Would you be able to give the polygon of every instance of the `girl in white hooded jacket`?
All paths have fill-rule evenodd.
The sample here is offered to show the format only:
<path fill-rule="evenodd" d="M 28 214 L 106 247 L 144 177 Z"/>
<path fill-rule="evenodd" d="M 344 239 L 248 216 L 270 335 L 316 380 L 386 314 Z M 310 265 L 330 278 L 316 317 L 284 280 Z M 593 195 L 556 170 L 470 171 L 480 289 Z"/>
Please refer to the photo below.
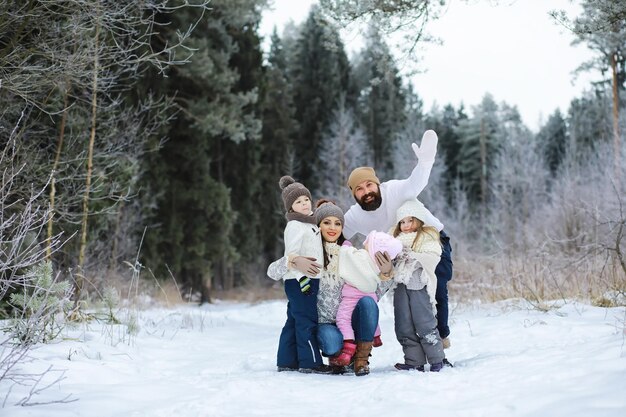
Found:
<path fill-rule="evenodd" d="M 397 284 L 394 293 L 394 315 L 396 336 L 402 346 L 404 354 L 404 363 L 398 363 L 394 366 L 399 370 L 413 370 L 424 371 L 426 363 L 430 363 L 430 371 L 437 372 L 443 368 L 444 352 L 440 336 L 437 329 L 435 292 L 437 287 L 435 269 L 440 259 L 442 250 L 438 231 L 432 227 L 424 226 L 424 220 L 428 214 L 422 203 L 417 200 L 409 200 L 400 206 L 396 215 L 396 226 L 389 232 L 401 241 L 404 247 L 403 252 L 397 257 L 394 278 Z"/>

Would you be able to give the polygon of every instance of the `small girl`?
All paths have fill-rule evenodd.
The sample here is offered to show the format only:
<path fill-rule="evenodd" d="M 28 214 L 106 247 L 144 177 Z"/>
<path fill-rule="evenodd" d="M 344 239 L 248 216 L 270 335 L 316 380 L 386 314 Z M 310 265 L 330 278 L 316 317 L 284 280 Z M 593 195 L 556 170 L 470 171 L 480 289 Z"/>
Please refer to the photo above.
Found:
<path fill-rule="evenodd" d="M 430 363 L 430 372 L 437 372 L 442 369 L 445 356 L 440 336 L 437 329 L 435 292 L 437 288 L 435 269 L 440 260 L 442 250 L 438 231 L 434 227 L 423 226 L 427 213 L 423 204 L 417 200 L 409 200 L 398 209 L 396 217 L 397 224 L 390 232 L 402 242 L 404 249 L 397 259 L 394 279 L 397 283 L 394 295 L 394 312 L 396 337 L 402 346 L 404 354 L 404 363 L 396 363 L 395 368 L 399 370 L 417 370 L 423 372 L 426 363 Z"/>
<path fill-rule="evenodd" d="M 298 371 L 304 373 L 330 373 L 332 369 L 323 363 L 318 344 L 316 332 L 318 322 L 317 301 L 320 274 L 313 276 L 304 276 L 296 270 L 290 270 L 282 277 L 288 301 L 287 308 L 287 319 L 280 335 L 277 359 L 277 365 L 278 371 Z M 279 180 L 279 185 L 282 190 L 282 197 L 288 222 L 284 232 L 285 256 L 290 263 L 295 256 L 311 257 L 319 261 L 323 258 L 322 242 L 319 229 L 312 211 L 311 195 L 308 189 L 289 176 L 284 176 Z"/>
<path fill-rule="evenodd" d="M 376 252 L 387 253 L 392 261 L 402 250 L 402 242 L 383 232 L 371 231 L 364 242 L 365 249 L 353 249 L 347 240 L 341 248 L 339 266 L 339 275 L 345 282 L 342 288 L 342 297 L 336 317 L 336 324 L 343 336 L 344 341 L 340 354 L 330 359 L 330 366 L 348 366 L 357 349 L 352 323 L 352 315 L 355 307 L 361 298 L 368 296 L 378 302 L 378 297 L 375 292 L 381 280 L 391 280 L 391 275 L 386 276 L 381 273 L 376 263 Z M 382 346 L 380 326 L 377 326 L 374 336 L 373 347 Z"/>

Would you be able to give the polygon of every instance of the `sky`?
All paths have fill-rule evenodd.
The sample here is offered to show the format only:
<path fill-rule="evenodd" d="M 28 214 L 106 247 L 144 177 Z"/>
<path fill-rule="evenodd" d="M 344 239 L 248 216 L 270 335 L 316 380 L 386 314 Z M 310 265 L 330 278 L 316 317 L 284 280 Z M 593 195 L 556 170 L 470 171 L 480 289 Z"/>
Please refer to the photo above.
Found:
<path fill-rule="evenodd" d="M 275 372 L 276 352 L 280 330 L 285 320 L 286 300 L 267 301 L 254 304 L 223 302 L 202 306 L 180 305 L 169 308 L 154 306 L 136 311 L 138 333 L 129 336 L 124 325 L 110 325 L 97 320 L 67 328 L 55 342 L 36 346 L 17 371 L 35 376 L 51 368 L 36 388 L 52 385 L 26 400 L 31 406 L 16 406 L 30 395 L 30 385 L 11 385 L 9 380 L 0 380 L 0 416 L 23 417 L 292 417 L 405 416 L 486 417 L 622 417 L 626 415 L 624 384 L 626 380 L 626 307 L 600 308 L 574 302 L 545 303 L 553 307 L 543 313 L 521 300 L 510 300 L 493 304 L 481 303 L 451 304 L 451 347 L 445 353 L 455 366 L 438 373 L 394 370 L 394 363 L 403 361 L 402 350 L 395 338 L 393 326 L 393 306 L 389 294 L 380 300 L 383 345 L 373 350 L 370 362 L 371 373 L 366 376 L 301 374 L 297 372 Z M 125 322 L 126 313 L 115 312 Z M 64 399 L 72 402 L 48 403 Z"/>
<path fill-rule="evenodd" d="M 564 9 L 573 17 L 578 14 L 578 6 L 567 0 L 448 0 L 446 9 L 439 20 L 429 23 L 427 31 L 442 40 L 442 45 L 425 45 L 419 67 L 422 72 L 411 76 L 417 91 L 424 101 L 425 109 L 429 111 L 436 102 L 440 107 L 449 103 L 457 107 L 462 103 L 469 109 L 480 102 L 488 91 L 497 102 L 504 102 L 517 107 L 525 124 L 535 132 L 558 107 L 565 114 L 572 99 L 581 95 L 590 85 L 590 81 L 599 79 L 599 74 L 583 73 L 575 81 L 573 73 L 578 66 L 594 55 L 584 45 L 572 46 L 573 35 L 553 21 L 548 15 L 549 10 Z M 317 0 L 273 0 L 273 10 L 266 12 L 261 23 L 261 35 L 268 37 L 275 25 L 279 31 L 289 19 L 299 23 L 306 19 L 310 6 Z M 348 52 L 359 49 L 362 43 L 357 28 L 349 28 L 343 35 Z"/>

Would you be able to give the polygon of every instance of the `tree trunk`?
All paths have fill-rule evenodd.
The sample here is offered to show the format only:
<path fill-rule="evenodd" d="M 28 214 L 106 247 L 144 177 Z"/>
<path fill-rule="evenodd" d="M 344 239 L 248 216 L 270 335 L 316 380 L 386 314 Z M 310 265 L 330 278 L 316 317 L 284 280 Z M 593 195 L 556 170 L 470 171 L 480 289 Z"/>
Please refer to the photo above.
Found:
<path fill-rule="evenodd" d="M 51 177 L 49 198 L 50 200 L 50 211 L 47 226 L 47 236 L 46 255 L 46 259 L 50 261 L 51 255 L 51 250 L 53 231 L 53 220 L 55 208 L 55 200 L 56 190 L 55 183 L 56 173 L 64 140 L 64 135 L 67 117 L 69 86 L 67 86 L 64 95 L 64 104 L 60 128 L 59 138 L 54 162 L 53 164 Z"/>
<path fill-rule="evenodd" d="M 224 283 L 224 290 L 231 290 L 234 288 L 235 280 L 234 267 L 231 265 L 226 268 L 225 272 Z"/>
<path fill-rule="evenodd" d="M 485 127 L 484 118 L 481 118 L 480 133 L 479 141 L 480 149 L 480 159 L 481 165 L 480 180 L 481 216 L 481 220 L 484 220 L 485 216 L 485 210 L 487 201 L 487 168 L 486 157 L 487 159 L 486 140 Z"/>
<path fill-rule="evenodd" d="M 613 52 L 611 56 L 612 83 L 613 101 L 613 125 L 614 147 L 614 167 L 617 183 L 620 183 L 620 172 L 621 152 L 619 128 L 619 96 L 618 87 L 617 64 L 617 52 Z"/>
<path fill-rule="evenodd" d="M 123 216 L 123 212 L 125 205 L 123 200 L 121 200 L 116 218 L 115 228 L 112 237 L 113 242 L 112 243 L 111 254 L 109 264 L 109 270 L 114 271 L 117 269 L 118 263 L 117 261 L 118 255 L 120 236 L 120 228 Z"/>
<path fill-rule="evenodd" d="M 97 103 L 99 60 L 99 39 L 100 25 L 97 21 L 95 31 L 94 68 L 92 91 L 92 112 L 91 129 L 88 148 L 87 166 L 86 187 L 83 199 L 83 207 L 80 244 L 78 264 L 78 272 L 75 287 L 75 301 L 79 301 L 83 287 L 83 268 L 84 264 L 87 239 L 87 225 L 88 221 L 91 180 L 93 165 L 93 152 L 96 130 Z"/>

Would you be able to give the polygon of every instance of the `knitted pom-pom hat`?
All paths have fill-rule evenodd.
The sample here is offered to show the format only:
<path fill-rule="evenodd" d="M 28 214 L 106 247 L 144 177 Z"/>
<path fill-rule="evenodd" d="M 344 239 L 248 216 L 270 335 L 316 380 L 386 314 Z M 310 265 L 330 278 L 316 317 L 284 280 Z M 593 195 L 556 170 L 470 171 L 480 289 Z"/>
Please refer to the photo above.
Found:
<path fill-rule="evenodd" d="M 291 210 L 292 206 L 298 197 L 303 196 L 307 196 L 312 201 L 311 193 L 309 191 L 305 186 L 300 183 L 296 182 L 292 177 L 288 176 L 282 176 L 279 181 L 279 185 L 282 190 L 282 197 L 285 209 L 288 213 Z"/>
<path fill-rule="evenodd" d="M 323 219 L 332 216 L 337 217 L 340 221 L 343 226 L 344 222 L 344 214 L 342 209 L 338 206 L 332 202 L 328 201 L 319 205 L 315 211 L 316 224 L 319 225 Z"/>

